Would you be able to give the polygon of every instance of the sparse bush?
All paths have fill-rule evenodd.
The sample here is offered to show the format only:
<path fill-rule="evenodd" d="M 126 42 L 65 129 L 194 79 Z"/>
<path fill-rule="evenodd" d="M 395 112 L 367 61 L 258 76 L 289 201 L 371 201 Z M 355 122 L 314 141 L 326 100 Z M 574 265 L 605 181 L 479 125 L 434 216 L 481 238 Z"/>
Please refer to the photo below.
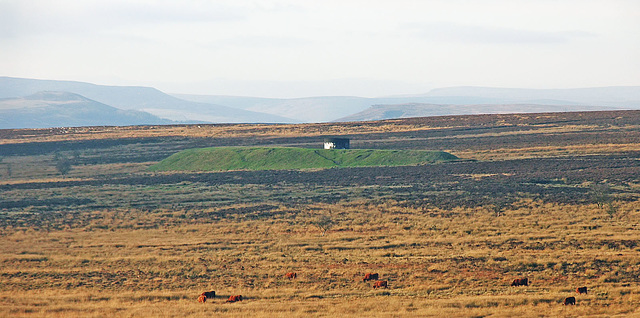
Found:
<path fill-rule="evenodd" d="M 72 166 L 72 162 L 70 159 L 63 156 L 58 155 L 56 156 L 55 157 L 55 166 L 57 170 L 61 175 L 65 175 L 71 170 Z"/>
<path fill-rule="evenodd" d="M 314 218 L 311 222 L 311 223 L 320 229 L 322 233 L 323 237 L 329 229 L 335 224 L 334 220 L 330 217 L 326 215 L 321 215 Z"/>
<path fill-rule="evenodd" d="M 612 199 L 611 194 L 611 187 L 607 184 L 602 183 L 600 184 L 595 184 L 591 186 L 591 191 L 592 197 L 595 202 L 599 208 L 603 208 L 606 204 L 610 203 Z"/>
<path fill-rule="evenodd" d="M 618 212 L 618 208 L 614 201 L 611 201 L 607 202 L 605 207 L 605 211 L 610 217 L 614 217 L 614 215 Z"/>

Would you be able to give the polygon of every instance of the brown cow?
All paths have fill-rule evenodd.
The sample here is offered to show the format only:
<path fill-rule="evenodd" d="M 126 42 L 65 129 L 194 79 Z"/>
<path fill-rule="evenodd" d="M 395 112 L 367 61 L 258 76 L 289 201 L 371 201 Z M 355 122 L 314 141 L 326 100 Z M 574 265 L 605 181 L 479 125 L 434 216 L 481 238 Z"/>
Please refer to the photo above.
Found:
<path fill-rule="evenodd" d="M 564 305 L 575 305 L 576 303 L 576 298 L 572 296 L 570 297 L 565 298 L 564 303 Z"/>
<path fill-rule="evenodd" d="M 511 284 L 511 286 L 528 286 L 529 283 L 528 278 L 522 278 L 520 279 L 515 279 Z"/>
<path fill-rule="evenodd" d="M 215 298 L 216 296 L 215 291 L 211 291 L 207 292 L 204 292 L 200 295 L 203 295 L 208 298 Z"/>
<path fill-rule="evenodd" d="M 294 272 L 289 272 L 285 274 L 285 277 L 290 279 L 294 279 L 297 278 L 297 274 Z"/>
<path fill-rule="evenodd" d="M 379 288 L 387 288 L 388 286 L 387 281 L 376 281 L 373 286 L 374 289 Z"/>
<path fill-rule="evenodd" d="M 581 294 L 585 293 L 583 294 L 587 294 L 587 287 L 578 287 L 576 290 L 577 293 Z"/>
<path fill-rule="evenodd" d="M 230 296 L 228 300 L 225 302 L 233 302 L 242 301 L 242 296 L 240 295 L 234 295 Z"/>
<path fill-rule="evenodd" d="M 371 280 L 378 280 L 379 278 L 379 277 L 378 273 L 366 273 L 363 279 L 363 283 L 364 282 Z"/>
<path fill-rule="evenodd" d="M 205 303 L 207 298 L 205 295 L 201 294 L 200 296 L 199 294 L 198 301 L 198 302 L 203 303 Z"/>

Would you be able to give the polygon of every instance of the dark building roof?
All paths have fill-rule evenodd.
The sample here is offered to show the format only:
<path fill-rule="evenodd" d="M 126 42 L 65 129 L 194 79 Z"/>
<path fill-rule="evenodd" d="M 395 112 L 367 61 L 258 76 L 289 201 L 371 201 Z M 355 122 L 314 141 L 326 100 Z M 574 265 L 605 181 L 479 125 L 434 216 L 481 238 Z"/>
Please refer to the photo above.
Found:
<path fill-rule="evenodd" d="M 331 137 L 327 137 L 324 140 L 324 142 L 343 143 L 348 142 L 351 140 L 348 138 L 343 138 Z"/>
<path fill-rule="evenodd" d="M 347 138 L 342 138 L 328 137 L 324 139 L 325 147 L 325 149 L 349 149 L 350 147 L 350 140 Z M 331 145 L 326 145 L 328 144 L 333 144 Z"/>

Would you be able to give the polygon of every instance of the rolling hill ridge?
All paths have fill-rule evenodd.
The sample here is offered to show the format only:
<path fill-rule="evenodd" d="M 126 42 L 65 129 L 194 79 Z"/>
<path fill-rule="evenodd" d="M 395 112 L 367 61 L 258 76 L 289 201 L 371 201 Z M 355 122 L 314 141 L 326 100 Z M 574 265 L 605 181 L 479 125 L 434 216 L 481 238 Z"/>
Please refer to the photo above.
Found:
<path fill-rule="evenodd" d="M 134 86 L 106 86 L 82 82 L 28 79 L 7 77 L 0 77 L 0 98 L 19 98 L 43 91 L 53 91 L 73 93 L 118 109 L 143 111 L 159 117 L 173 121 L 195 123 L 295 123 L 297 120 L 280 116 L 207 103 L 202 103 L 184 100 L 164 93 L 154 88 Z M 80 126 L 86 126 L 91 124 L 87 123 Z M 35 128 L 26 126 L 20 128 Z"/>
<path fill-rule="evenodd" d="M 130 86 L 110 86 L 71 81 L 42 80 L 6 77 L 0 77 L 0 98 L 20 98 L 44 91 L 53 91 L 73 93 L 118 109 L 142 111 L 171 122 L 190 123 L 313 123 L 343 121 L 354 121 L 450 115 L 583 111 L 625 109 L 640 109 L 640 86 L 566 89 L 535 89 L 472 87 L 454 87 L 434 89 L 424 94 L 393 96 L 371 98 L 352 96 L 326 96 L 299 98 L 271 98 L 213 95 L 167 94 L 152 87 Z M 11 127 L 18 128 L 36 128 L 56 124 L 43 122 L 37 125 L 27 120 L 32 114 L 26 105 L 22 115 L 18 106 L 11 112 L 29 126 Z M 61 110 L 51 107 L 51 116 L 83 118 L 83 116 L 72 114 L 72 109 Z M 87 126 L 94 123 L 74 120 L 72 125 Z M 122 125 L 116 121 L 106 124 L 113 125 Z"/>
<path fill-rule="evenodd" d="M 34 94 L 21 98 L 0 99 L 0 129 L 12 129 L 28 127 L 33 128 L 93 126 L 116 126 L 176 124 L 173 121 L 161 118 L 142 111 L 118 109 L 73 93 L 47 91 Z"/>
<path fill-rule="evenodd" d="M 491 114 L 545 112 L 562 112 L 612 110 L 619 109 L 640 109 L 640 87 L 632 86 L 630 87 L 606 87 L 567 89 L 531 89 L 476 87 L 457 87 L 434 89 L 425 94 L 394 96 L 371 98 L 348 96 L 331 96 L 285 99 L 231 96 L 175 94 L 179 98 L 199 102 L 213 103 L 248 110 L 283 116 L 290 116 L 305 122 L 354 121 L 449 115 Z"/>

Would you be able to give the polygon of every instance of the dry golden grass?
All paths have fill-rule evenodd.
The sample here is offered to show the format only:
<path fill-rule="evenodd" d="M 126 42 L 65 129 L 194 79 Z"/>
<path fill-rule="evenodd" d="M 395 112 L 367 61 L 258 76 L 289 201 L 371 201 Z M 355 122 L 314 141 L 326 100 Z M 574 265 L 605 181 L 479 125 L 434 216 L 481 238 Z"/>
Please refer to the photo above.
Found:
<path fill-rule="evenodd" d="M 244 124 L 222 125 L 139 126 L 121 127 L 77 127 L 42 129 L 20 130 L 20 134 L 10 137 L 0 138 L 0 144 L 17 143 L 80 140 L 95 140 L 117 138 L 181 137 L 202 138 L 258 137 L 317 136 L 331 134 L 341 135 L 348 134 L 356 134 L 411 131 L 452 128 L 448 126 L 432 127 L 405 123 L 401 121 L 388 121 L 388 124 L 370 123 L 360 123 L 352 125 L 336 124 Z"/>
<path fill-rule="evenodd" d="M 589 144 L 560 146 L 533 147 L 505 148 L 499 148 L 476 151 L 448 151 L 461 158 L 480 160 L 507 160 L 546 157 L 563 157 L 600 154 L 601 155 L 606 155 L 614 153 L 623 152 L 640 151 L 640 143 L 631 143 L 627 144 Z"/>
<path fill-rule="evenodd" d="M 637 178 L 616 175 L 612 182 L 605 180 L 619 171 L 638 171 L 629 157 L 621 167 L 615 159 L 627 152 L 640 151 L 636 133 L 638 112 L 604 114 L 546 114 L 449 117 L 338 124 L 270 125 L 231 125 L 61 128 L 48 130 L 0 131 L 0 143 L 15 151 L 17 143 L 162 137 L 150 143 L 94 144 L 77 152 L 80 159 L 64 177 L 56 170 L 56 144 L 39 152 L 35 149 L 27 154 L 4 155 L 0 161 L 0 194 L 11 207 L 0 208 L 0 317 L 330 317 L 341 316 L 364 317 L 557 317 L 640 317 L 640 205 Z M 616 190 L 610 196 L 615 214 L 595 204 L 557 203 L 528 199 L 506 205 L 499 215 L 484 191 L 475 197 L 488 205 L 472 207 L 436 208 L 439 197 L 432 196 L 471 180 L 470 186 L 498 189 L 514 185 L 506 179 L 523 173 L 519 170 L 458 170 L 442 180 L 386 181 L 385 169 L 373 182 L 351 185 L 281 180 L 253 183 L 251 174 L 229 173 L 229 177 L 244 175 L 242 182 L 225 184 L 213 174 L 183 176 L 145 173 L 151 163 L 143 156 L 176 150 L 192 145 L 181 139 L 165 141 L 164 137 L 261 139 L 262 144 L 276 143 L 303 146 L 312 141 L 299 136 L 360 135 L 352 144 L 415 149 L 429 145 L 452 145 L 449 150 L 462 158 L 484 160 L 585 155 L 611 155 L 610 175 L 596 175 L 603 168 L 597 164 L 586 178 L 577 173 L 574 181 L 559 172 L 513 180 L 542 183 L 533 188 L 555 187 L 583 194 L 595 183 L 606 183 Z M 378 272 L 389 284 L 389 289 L 373 290 L 371 282 L 361 282 L 366 272 Z M 195 301 L 200 292 L 215 290 L 219 297 L 202 304 Z M 531 286 L 510 287 L 512 279 L 528 276 Z M 224 303 L 228 295 L 243 294 L 244 302 Z M 325 235 L 316 224 L 325 219 L 332 220 Z M 566 296 L 576 296 L 577 306 L 561 305 Z M 72 146 L 58 155 L 71 158 L 76 155 Z M 587 285 L 590 294 L 578 295 L 574 289 Z M 534 193 L 513 193 L 516 198 L 539 197 Z M 297 280 L 285 279 L 285 272 L 297 271 Z M 583 123 L 571 121 L 581 115 L 594 119 Z M 327 197 L 341 198 L 325 203 L 314 202 Z M 557 202 L 591 202 L 581 198 Z M 125 155 L 138 152 L 143 155 L 132 159 Z M 444 182 L 441 188 L 429 187 Z"/>
<path fill-rule="evenodd" d="M 372 317 L 407 316 L 505 317 L 520 316 L 630 316 L 639 314 L 640 289 L 637 285 L 640 271 L 640 227 L 640 206 L 639 202 L 619 203 L 619 213 L 613 219 L 595 205 L 575 206 L 526 201 L 498 217 L 486 209 L 418 210 L 399 207 L 393 200 L 379 205 L 363 203 L 311 205 L 306 212 L 259 220 L 232 218 L 152 229 L 123 229 L 119 213 L 101 213 L 103 228 L 79 228 L 46 232 L 5 229 L 1 237 L 0 274 L 0 316 L 31 317 L 93 317 L 116 316 L 202 317 L 209 316 L 247 317 L 365 316 Z M 389 284 L 389 289 L 375 290 L 361 280 L 365 272 L 378 272 Z M 325 236 L 310 222 L 318 215 L 328 215 L 336 222 Z M 200 292 L 215 290 L 219 297 L 203 305 L 195 301 Z M 136 218 L 137 222 L 153 222 L 166 217 L 166 212 L 158 211 Z M 528 287 L 509 287 L 511 279 L 527 276 L 533 282 Z M 246 300 L 233 304 L 223 302 L 231 294 L 242 294 Z M 561 303 L 566 296 L 577 296 L 577 306 L 564 307 Z M 589 295 L 577 295 L 574 290 L 580 286 L 589 286 Z M 283 274 L 292 270 L 298 273 L 298 279 L 288 281 Z M 173 211 L 172 218 L 187 212 Z"/>

